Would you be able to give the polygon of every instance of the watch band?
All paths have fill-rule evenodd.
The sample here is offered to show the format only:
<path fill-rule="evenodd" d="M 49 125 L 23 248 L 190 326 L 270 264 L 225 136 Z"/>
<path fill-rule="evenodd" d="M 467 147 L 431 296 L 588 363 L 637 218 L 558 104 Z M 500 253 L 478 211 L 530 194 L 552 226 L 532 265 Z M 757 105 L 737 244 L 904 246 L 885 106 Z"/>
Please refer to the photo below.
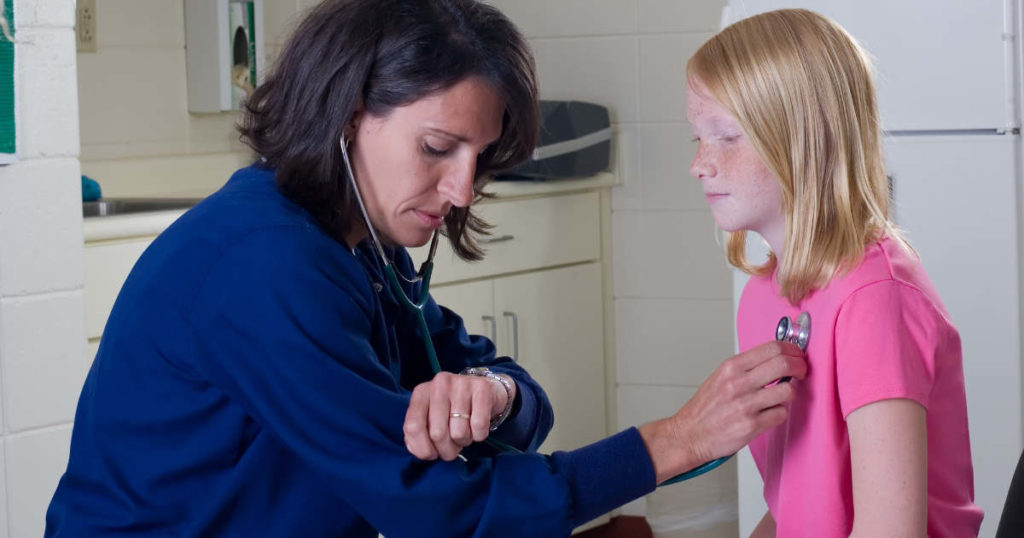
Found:
<path fill-rule="evenodd" d="M 514 402 L 512 382 L 504 376 L 495 373 L 485 367 L 467 367 L 461 371 L 461 374 L 474 376 L 485 377 L 500 384 L 506 390 L 507 402 L 503 410 L 497 415 L 491 418 L 489 430 L 494 431 L 506 420 L 510 413 Z"/>

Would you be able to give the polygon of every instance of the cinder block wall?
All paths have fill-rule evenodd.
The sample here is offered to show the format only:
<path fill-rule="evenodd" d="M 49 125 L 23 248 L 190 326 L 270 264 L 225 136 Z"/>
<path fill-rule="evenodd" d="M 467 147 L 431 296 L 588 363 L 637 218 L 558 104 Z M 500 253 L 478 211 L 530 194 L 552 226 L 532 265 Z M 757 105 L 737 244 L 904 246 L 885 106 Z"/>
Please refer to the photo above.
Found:
<path fill-rule="evenodd" d="M 15 5 L 19 147 L 20 162 L 0 168 L 0 409 L 0 538 L 18 538 L 42 535 L 45 509 L 66 461 L 74 409 L 88 363 L 85 357 L 82 288 L 82 247 L 79 166 L 79 139 L 73 2 L 53 0 L 16 0 Z"/>

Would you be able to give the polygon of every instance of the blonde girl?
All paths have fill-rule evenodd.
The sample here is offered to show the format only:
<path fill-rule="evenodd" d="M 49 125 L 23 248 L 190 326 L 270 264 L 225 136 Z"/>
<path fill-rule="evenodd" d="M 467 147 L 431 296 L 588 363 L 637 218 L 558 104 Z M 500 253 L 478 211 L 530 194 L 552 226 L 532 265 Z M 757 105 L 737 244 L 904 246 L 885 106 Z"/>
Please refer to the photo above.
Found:
<path fill-rule="evenodd" d="M 975 504 L 959 336 L 912 248 L 889 220 L 889 189 L 882 158 L 880 121 L 869 59 L 853 38 L 833 21 L 807 10 L 779 10 L 738 21 L 706 42 L 687 63 L 687 115 L 700 146 L 690 170 L 701 184 L 717 225 L 729 233 L 728 260 L 752 276 L 741 297 L 737 326 L 741 351 L 773 334 L 779 316 L 810 313 L 813 330 L 807 350 L 808 376 L 792 382 L 795 393 L 787 421 L 756 438 L 750 448 L 763 479 L 768 510 L 753 536 L 976 536 L 983 514 Z M 772 249 L 766 262 L 745 258 L 747 231 L 759 234 Z"/>

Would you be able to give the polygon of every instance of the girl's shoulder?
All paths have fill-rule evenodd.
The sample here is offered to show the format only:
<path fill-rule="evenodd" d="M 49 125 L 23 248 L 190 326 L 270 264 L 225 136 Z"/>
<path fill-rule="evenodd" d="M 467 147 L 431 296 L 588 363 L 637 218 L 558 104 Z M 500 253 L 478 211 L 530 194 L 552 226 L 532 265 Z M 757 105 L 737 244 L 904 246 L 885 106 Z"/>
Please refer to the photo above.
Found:
<path fill-rule="evenodd" d="M 903 284 L 912 288 L 929 287 L 930 283 L 922 265 L 916 254 L 898 241 L 888 238 L 867 245 L 862 257 L 854 267 L 843 270 L 823 288 L 817 291 L 812 295 L 827 296 L 833 299 L 841 299 L 850 295 L 862 288 L 875 283 L 888 281 Z"/>
<path fill-rule="evenodd" d="M 888 300 L 899 300 L 903 303 L 910 302 L 925 306 L 944 317 L 948 317 L 945 308 L 918 255 L 902 243 L 890 238 L 885 238 L 868 246 L 862 259 L 856 267 L 831 281 L 821 293 L 838 306 L 848 301 L 865 290 L 884 288 L 890 290 L 887 295 L 892 297 Z"/>

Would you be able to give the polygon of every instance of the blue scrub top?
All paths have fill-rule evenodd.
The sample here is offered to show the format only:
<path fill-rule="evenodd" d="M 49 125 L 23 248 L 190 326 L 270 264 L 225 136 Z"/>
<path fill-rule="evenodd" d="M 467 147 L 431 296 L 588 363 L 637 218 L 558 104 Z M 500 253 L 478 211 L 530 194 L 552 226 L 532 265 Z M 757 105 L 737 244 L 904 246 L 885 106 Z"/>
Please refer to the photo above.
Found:
<path fill-rule="evenodd" d="M 432 377 L 415 324 L 383 285 L 378 262 L 367 244 L 351 251 L 325 234 L 309 214 L 277 191 L 273 170 L 254 166 L 238 171 L 222 189 L 186 213 L 151 244 L 131 272 L 113 308 L 77 407 L 69 463 L 47 511 L 45 536 L 258 536 L 433 537 L 567 536 L 575 526 L 654 489 L 654 469 L 635 427 L 582 449 L 552 454 L 497 454 L 481 443 L 464 450 L 470 461 L 420 461 L 405 450 L 402 427 L 412 387 Z M 493 435 L 524 450 L 536 450 L 552 425 L 551 407 L 541 388 L 509 358 L 497 357 L 489 339 L 467 335 L 460 317 L 430 301 L 425 314 L 444 370 L 456 372 L 476 364 L 513 376 L 519 388 L 513 416 Z M 403 248 L 391 251 L 403 275 L 415 272 Z"/>

